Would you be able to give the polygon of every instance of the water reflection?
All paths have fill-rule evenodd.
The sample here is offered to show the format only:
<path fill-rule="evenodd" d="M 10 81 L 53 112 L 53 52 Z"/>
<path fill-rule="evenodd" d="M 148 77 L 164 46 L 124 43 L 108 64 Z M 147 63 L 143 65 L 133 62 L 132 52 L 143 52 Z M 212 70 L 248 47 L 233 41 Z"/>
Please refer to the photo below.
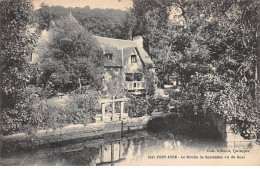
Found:
<path fill-rule="evenodd" d="M 115 142 L 110 143 L 112 144 L 101 145 L 99 149 L 99 157 L 95 160 L 96 165 L 111 165 L 111 166 L 115 164 L 115 163 L 122 162 L 120 161 L 125 160 L 125 157 L 124 159 L 122 153 L 123 149 L 122 146 L 123 142 L 122 141 L 119 141 Z"/>
<path fill-rule="evenodd" d="M 90 140 L 76 140 L 40 147 L 29 150 L 22 150 L 15 152 L 1 152 L 1 165 L 78 165 L 82 166 L 89 165 L 165 165 L 169 164 L 173 165 L 183 156 L 189 155 L 190 156 L 198 156 L 204 153 L 209 149 L 221 148 L 225 149 L 229 148 L 215 133 L 215 129 L 208 126 L 207 127 L 202 125 L 194 126 L 179 130 L 171 131 L 168 129 L 164 129 L 161 125 L 156 125 L 160 130 L 156 131 L 152 129 L 145 131 L 139 131 L 131 133 L 123 134 L 118 133 L 105 135 L 101 138 Z M 188 163 L 185 160 L 183 164 Z"/>

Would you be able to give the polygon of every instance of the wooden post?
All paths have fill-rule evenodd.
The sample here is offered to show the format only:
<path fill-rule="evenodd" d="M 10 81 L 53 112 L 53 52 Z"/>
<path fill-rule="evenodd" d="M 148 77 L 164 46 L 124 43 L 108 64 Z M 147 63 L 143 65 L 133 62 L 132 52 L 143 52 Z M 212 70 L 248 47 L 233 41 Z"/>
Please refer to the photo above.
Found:
<path fill-rule="evenodd" d="M 111 162 L 114 162 L 114 143 L 111 143 Z"/>
<path fill-rule="evenodd" d="M 120 114 L 120 119 L 121 121 L 123 116 L 124 110 L 124 102 L 122 100 L 120 108 L 121 109 Z"/>
<path fill-rule="evenodd" d="M 121 141 L 119 141 L 119 159 L 123 158 L 122 153 L 122 148 Z"/>
<path fill-rule="evenodd" d="M 102 119 L 100 120 L 104 121 L 105 117 L 105 104 L 101 104 L 102 110 L 102 118 L 101 116 Z"/>
<path fill-rule="evenodd" d="M 115 108 L 115 104 L 114 99 L 115 101 L 115 96 L 113 96 L 112 109 L 112 122 L 114 120 Z"/>
<path fill-rule="evenodd" d="M 101 163 L 104 162 L 104 150 L 103 146 L 100 146 L 101 152 L 100 157 L 100 161 Z"/>

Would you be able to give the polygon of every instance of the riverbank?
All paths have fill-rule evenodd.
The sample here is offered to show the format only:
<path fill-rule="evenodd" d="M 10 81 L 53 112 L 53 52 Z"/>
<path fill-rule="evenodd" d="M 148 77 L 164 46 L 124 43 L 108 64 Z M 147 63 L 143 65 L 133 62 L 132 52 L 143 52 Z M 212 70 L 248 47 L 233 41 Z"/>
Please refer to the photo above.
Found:
<path fill-rule="evenodd" d="M 50 128 L 45 130 L 38 130 L 35 134 L 31 135 L 24 133 L 20 133 L 2 137 L 1 139 L 2 143 L 1 146 L 6 149 L 13 150 L 19 148 L 33 147 L 46 144 L 55 143 L 71 140 L 83 138 L 88 139 L 100 138 L 102 135 L 112 133 L 125 133 L 144 129 L 147 123 L 152 117 L 150 116 L 145 116 L 137 118 L 126 118 L 122 120 L 118 121 L 103 122 L 95 123 L 91 123 L 84 126 L 83 124 L 71 124 L 62 128 L 54 129 Z"/>
<path fill-rule="evenodd" d="M 30 165 L 44 165 L 48 164 L 55 165 L 67 165 L 71 162 L 68 158 L 64 161 L 62 157 L 61 159 L 62 154 L 66 154 L 66 157 L 76 159 L 72 156 L 83 156 L 88 158 L 80 160 L 77 165 L 81 164 L 82 165 L 94 165 L 92 161 L 94 161 L 100 164 L 101 160 L 97 161 L 92 158 L 100 158 L 99 153 L 101 153 L 101 146 L 103 151 L 103 152 L 106 157 L 103 161 L 110 160 L 111 152 L 111 144 L 113 143 L 116 149 L 114 150 L 115 158 L 118 153 L 118 145 L 119 143 L 122 152 L 121 157 L 123 157 L 124 148 L 123 145 L 127 145 L 128 140 L 138 139 L 144 137 L 149 137 L 145 130 L 140 130 L 142 131 L 137 131 L 123 134 L 119 133 L 114 133 L 106 134 L 99 138 L 93 139 L 77 139 L 65 141 L 59 143 L 55 143 L 47 145 L 42 145 L 32 149 L 30 148 L 22 149 L 18 151 L 12 152 L 5 151 L 4 153 L 0 154 L 0 165 L 8 166 L 11 165 L 21 165 L 25 164 Z M 48 159 L 51 158 L 47 163 L 45 159 Z M 58 162 L 55 160 L 59 159 Z M 110 157 L 108 160 L 107 157 Z M 120 159 L 119 157 L 116 158 Z"/>
<path fill-rule="evenodd" d="M 243 159 L 237 159 L 235 163 L 233 159 L 222 161 L 221 165 L 225 164 L 244 163 L 250 161 L 244 159 L 250 159 L 251 165 L 256 163 L 252 161 L 258 157 L 259 145 L 251 144 L 251 147 L 242 147 L 238 144 L 226 144 L 225 142 L 221 143 L 218 138 L 212 137 L 211 133 L 215 133 L 217 128 L 211 127 L 211 128 L 205 126 L 208 124 L 198 124 L 193 126 L 187 127 L 190 122 L 187 121 L 185 125 L 181 119 L 175 119 L 174 121 L 176 126 L 183 126 L 176 130 L 169 130 L 168 125 L 172 124 L 173 119 L 168 120 L 164 119 L 165 123 L 161 123 L 164 121 L 159 121 L 157 124 L 158 131 L 154 131 L 153 125 L 152 127 L 150 123 L 158 121 L 158 118 L 154 118 L 153 120 L 149 120 L 148 124 L 144 130 L 124 133 L 119 132 L 101 135 L 99 138 L 87 139 L 86 138 L 69 140 L 35 147 L 26 148 L 13 152 L 6 151 L 1 153 L 0 161 L 0 165 L 41 165 L 57 165 L 67 166 L 69 165 L 78 166 L 113 165 L 161 165 L 167 163 L 167 165 L 182 165 L 186 163 L 200 165 L 205 165 L 209 163 L 218 164 L 220 159 L 200 159 L 200 160 L 191 158 L 203 155 L 205 158 L 219 156 L 227 156 L 246 157 Z M 175 159 L 175 156 L 180 157 L 184 155 L 185 159 Z M 230 149 L 230 153 L 222 152 Z M 167 155 L 167 159 L 161 157 Z M 233 152 L 234 150 L 238 150 L 238 152 Z M 166 119 L 170 119 L 168 115 Z M 212 150 L 217 152 L 209 152 Z"/>
<path fill-rule="evenodd" d="M 86 124 L 88 125 L 78 124 L 71 124 L 62 128 L 53 129 L 51 128 L 44 130 L 39 130 L 35 133 L 33 135 L 29 135 L 25 133 L 21 133 L 5 136 L 1 138 L 1 150 L 16 151 L 17 149 L 34 147 L 56 143 L 58 144 L 62 142 L 70 141 L 81 139 L 92 140 L 101 138 L 107 134 L 116 133 L 120 135 L 122 134 L 145 129 L 147 127 L 147 131 L 151 131 L 155 133 L 163 133 L 166 131 L 170 131 L 176 134 L 180 132 L 189 133 L 196 133 L 187 130 L 194 130 L 192 131 L 200 130 L 200 134 L 204 137 L 206 136 L 223 143 L 227 145 L 240 145 L 249 146 L 257 140 L 246 140 L 238 134 L 234 134 L 230 129 L 230 128 L 216 118 L 211 123 L 207 122 L 201 123 L 202 122 L 191 121 L 184 118 L 180 118 L 178 115 L 159 112 L 155 112 L 150 116 L 146 116 L 135 118 L 125 117 L 121 120 L 113 121 L 108 121 Z M 209 129 L 215 132 L 208 132 Z"/>

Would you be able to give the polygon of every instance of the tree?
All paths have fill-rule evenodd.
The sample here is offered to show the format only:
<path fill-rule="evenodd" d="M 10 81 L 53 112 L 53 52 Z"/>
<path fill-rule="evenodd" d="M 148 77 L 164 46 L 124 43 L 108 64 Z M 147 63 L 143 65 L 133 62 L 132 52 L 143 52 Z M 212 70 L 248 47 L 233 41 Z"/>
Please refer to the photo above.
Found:
<path fill-rule="evenodd" d="M 47 29 L 46 30 L 50 29 L 52 22 L 61 18 L 65 16 L 70 12 L 72 13 L 74 17 L 78 20 L 79 24 L 83 26 L 91 33 L 96 35 L 114 38 L 125 39 L 131 39 L 132 28 L 135 23 L 134 18 L 130 12 L 120 10 L 108 9 L 90 9 L 90 7 L 86 6 L 82 8 L 65 8 L 61 6 L 49 6 L 42 4 L 40 9 L 38 9 L 35 13 L 38 17 L 38 23 L 41 30 Z"/>
<path fill-rule="evenodd" d="M 184 19 L 184 24 L 170 20 L 164 20 L 165 17 L 150 11 L 160 11 L 164 6 L 152 5 L 153 9 L 149 9 L 142 14 L 142 16 L 149 16 L 146 25 L 156 25 L 154 26 L 146 26 L 140 31 L 147 32 L 149 39 L 150 52 L 159 69 L 157 73 L 162 75 L 159 79 L 163 80 L 163 75 L 176 75 L 177 73 L 182 88 L 180 98 L 172 94 L 172 101 L 179 100 L 182 105 L 191 106 L 195 114 L 205 116 L 210 113 L 215 113 L 220 114 L 230 123 L 234 123 L 233 127 L 239 131 L 244 136 L 248 138 L 252 137 L 252 131 L 259 130 L 259 114 L 256 110 L 256 99 L 255 95 L 256 87 L 255 78 L 256 64 L 259 36 L 259 2 L 252 0 L 248 1 L 244 0 L 240 1 L 233 0 L 227 1 L 222 0 L 212 1 L 201 1 L 197 0 L 189 1 L 184 1 L 176 0 L 171 2 L 171 6 L 177 8 L 181 11 L 177 16 Z M 136 11 L 147 7 L 139 3 L 136 7 Z M 159 20 L 164 21 L 164 26 L 158 26 Z M 163 1 L 158 1 L 162 4 L 166 4 L 169 2 Z M 141 3 L 151 3 L 145 0 Z"/>
<path fill-rule="evenodd" d="M 37 33 L 29 29 L 29 23 L 31 22 L 33 5 L 29 2 L 25 0 L 8 0 L 0 2 L 1 33 L 0 39 L 1 45 L 0 69 L 1 77 L 0 101 L 1 113 L 1 126 L 3 132 L 8 131 L 14 132 L 22 122 L 26 122 L 26 105 L 24 92 L 29 80 L 29 71 L 27 61 L 31 54 L 33 45 L 37 38 Z M 13 123 L 19 119 L 21 121 L 17 124 Z M 7 123 L 11 124 L 8 129 L 6 127 Z"/>
<path fill-rule="evenodd" d="M 228 123 L 236 123 L 231 126 L 247 138 L 252 137 L 252 131 L 259 130 L 259 115 L 256 110 L 254 91 L 256 90 L 255 81 L 255 70 L 256 68 L 258 32 L 259 32 L 257 21 L 259 17 L 259 14 L 256 1 L 224 1 L 220 0 L 215 2 L 201 1 L 203 2 L 195 1 L 191 3 L 181 4 L 184 10 L 186 9 L 183 13 L 188 31 L 192 33 L 189 45 L 182 54 L 184 61 L 181 65 L 181 71 L 189 71 L 188 78 L 183 78 L 185 86 L 183 90 L 186 102 L 188 99 L 194 107 L 195 112 L 205 114 L 211 112 L 220 114 L 227 119 Z"/>
<path fill-rule="evenodd" d="M 75 18 L 71 15 L 63 17 L 55 22 L 55 26 L 51 31 L 52 37 L 51 41 L 48 46 L 48 50 L 40 62 L 40 68 L 43 72 L 42 78 L 44 79 L 45 85 L 49 81 L 53 82 L 55 90 L 69 91 L 73 90 L 83 85 L 90 85 L 95 88 L 100 89 L 102 86 L 101 80 L 102 78 L 103 72 L 102 51 L 96 40 L 88 33 L 86 29 L 79 25 Z M 81 80 L 84 79 L 84 82 Z"/>
<path fill-rule="evenodd" d="M 135 16 L 136 18 L 136 22 L 135 27 L 133 31 L 133 36 L 138 36 L 142 35 L 144 39 L 144 47 L 146 51 L 150 52 L 150 45 L 153 44 L 154 39 L 154 35 L 155 37 L 157 31 L 166 26 L 164 25 L 167 24 L 169 14 L 168 6 L 169 8 L 171 0 L 149 0 L 151 1 L 143 0 L 134 0 L 132 12 Z M 154 57 L 155 56 L 151 51 L 152 57 Z M 160 43 L 155 43 L 158 44 Z"/>
<path fill-rule="evenodd" d="M 50 7 L 46 5 L 43 3 L 37 11 L 36 9 L 34 13 L 38 20 L 37 21 L 39 25 L 39 29 L 44 30 L 44 29 L 49 30 L 51 28 L 51 24 L 53 20 L 56 20 L 67 15 L 69 12 L 69 10 L 68 9 L 61 6 Z"/>

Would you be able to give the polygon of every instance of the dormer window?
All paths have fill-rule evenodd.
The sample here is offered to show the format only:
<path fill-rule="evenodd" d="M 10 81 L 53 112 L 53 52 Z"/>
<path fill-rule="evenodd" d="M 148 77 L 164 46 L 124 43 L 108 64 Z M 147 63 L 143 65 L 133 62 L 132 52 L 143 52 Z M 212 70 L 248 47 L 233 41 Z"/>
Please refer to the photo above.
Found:
<path fill-rule="evenodd" d="M 136 63 L 137 61 L 137 56 L 135 55 L 131 55 L 131 63 Z"/>
<path fill-rule="evenodd" d="M 136 50 L 133 50 L 131 54 L 131 63 L 136 63 L 137 61 L 137 59 Z"/>
<path fill-rule="evenodd" d="M 113 54 L 112 53 L 108 53 L 104 55 L 106 56 L 105 57 L 109 60 L 113 60 Z"/>

